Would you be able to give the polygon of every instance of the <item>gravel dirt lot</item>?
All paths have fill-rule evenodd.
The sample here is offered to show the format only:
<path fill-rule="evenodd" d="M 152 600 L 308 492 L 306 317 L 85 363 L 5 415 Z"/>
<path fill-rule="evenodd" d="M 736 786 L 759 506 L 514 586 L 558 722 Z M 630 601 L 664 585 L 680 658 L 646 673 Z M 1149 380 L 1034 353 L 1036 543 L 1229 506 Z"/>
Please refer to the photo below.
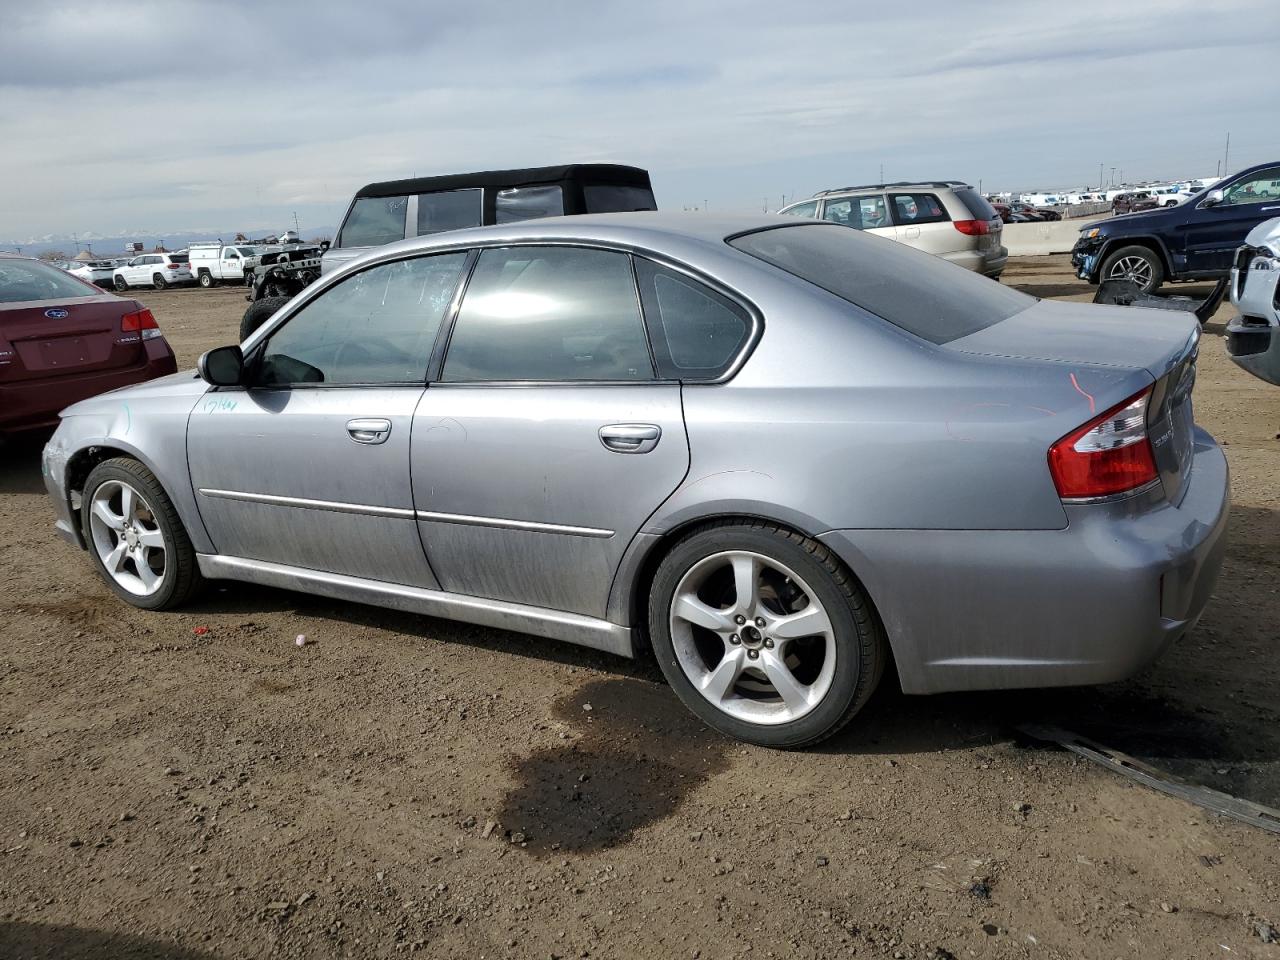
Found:
<path fill-rule="evenodd" d="M 529 637 L 228 583 L 179 613 L 145 613 L 116 601 L 81 554 L 56 538 L 40 477 L 40 437 L 0 447 L 0 905 L 0 957 L 195 958 L 283 957 L 636 958 L 1121 958 L 1280 957 L 1261 923 L 1280 927 L 1280 836 L 1216 816 L 1017 734 L 1021 722 L 1054 722 L 1202 783 L 1280 807 L 1280 578 L 1280 392 L 1238 371 L 1223 354 L 1224 308 L 1208 327 L 1201 353 L 1196 415 L 1225 445 L 1234 475 L 1231 545 L 1219 588 L 1198 628 L 1151 669 L 1127 683 L 1098 689 L 906 698 L 888 681 L 858 721 L 819 750 L 791 754 L 741 746 L 700 728 L 662 683 L 655 668 Z M 233 341 L 245 303 L 240 288 L 139 291 L 188 367 L 204 349 Z M 1004 280 L 1038 296 L 1089 299 L 1062 256 L 1013 261 Z"/>

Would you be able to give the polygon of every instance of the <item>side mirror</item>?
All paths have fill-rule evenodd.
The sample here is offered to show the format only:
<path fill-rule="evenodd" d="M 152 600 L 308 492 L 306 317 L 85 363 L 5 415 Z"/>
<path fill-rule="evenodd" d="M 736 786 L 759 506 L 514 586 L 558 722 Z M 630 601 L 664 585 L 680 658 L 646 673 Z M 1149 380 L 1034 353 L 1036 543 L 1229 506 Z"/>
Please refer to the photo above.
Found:
<path fill-rule="evenodd" d="M 213 386 L 237 386 L 242 384 L 244 373 L 244 360 L 240 345 L 233 345 L 216 348 L 205 353 L 198 360 L 198 370 L 201 378 Z"/>
<path fill-rule="evenodd" d="M 1225 195 L 1221 189 L 1215 189 L 1210 191 L 1200 205 L 1206 208 L 1216 206 L 1222 203 Z"/>

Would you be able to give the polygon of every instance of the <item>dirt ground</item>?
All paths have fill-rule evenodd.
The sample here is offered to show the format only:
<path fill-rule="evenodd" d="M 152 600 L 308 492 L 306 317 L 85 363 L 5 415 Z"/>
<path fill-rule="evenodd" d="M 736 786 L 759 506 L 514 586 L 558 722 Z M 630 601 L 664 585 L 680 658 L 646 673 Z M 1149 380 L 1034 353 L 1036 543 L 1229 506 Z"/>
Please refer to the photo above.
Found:
<path fill-rule="evenodd" d="M 1018 723 L 1052 721 L 1208 785 L 1280 807 L 1280 579 L 1280 392 L 1240 372 L 1223 354 L 1224 309 L 1206 329 L 1196 395 L 1198 420 L 1227 445 L 1235 504 L 1224 576 L 1199 628 L 1132 682 L 1099 689 L 907 698 L 887 682 L 858 721 L 822 749 L 792 754 L 741 746 L 702 729 L 673 698 L 653 666 L 518 635 L 230 583 L 180 613 L 150 614 L 122 605 L 93 575 L 87 558 L 55 537 L 39 474 L 40 439 L 0 447 L 0 957 L 195 958 L 285 957 L 632 958 L 1191 958 L 1227 956 L 1280 958 L 1280 944 L 1265 944 L 1258 923 L 1280 926 L 1280 837 L 1165 796 L 1016 733 Z M 203 349 L 234 341 L 244 303 L 240 289 L 140 291 L 187 367 Z M 1013 261 L 1004 280 L 1040 297 L 1089 298 L 1062 256 Z"/>

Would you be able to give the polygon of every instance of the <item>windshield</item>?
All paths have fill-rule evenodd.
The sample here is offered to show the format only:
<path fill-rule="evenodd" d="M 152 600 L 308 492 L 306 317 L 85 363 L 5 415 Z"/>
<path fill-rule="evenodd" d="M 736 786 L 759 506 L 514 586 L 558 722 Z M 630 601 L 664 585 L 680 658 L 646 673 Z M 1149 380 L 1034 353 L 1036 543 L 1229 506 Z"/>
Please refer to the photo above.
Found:
<path fill-rule="evenodd" d="M 0 303 L 8 303 L 88 297 L 98 295 L 101 291 L 88 285 L 64 271 L 35 260 L 18 260 L 0 259 Z"/>
<path fill-rule="evenodd" d="M 731 239 L 731 246 L 813 284 L 909 332 L 939 345 L 984 329 L 1030 307 L 1035 299 L 973 272 L 889 239 L 813 223 L 758 231 Z"/>

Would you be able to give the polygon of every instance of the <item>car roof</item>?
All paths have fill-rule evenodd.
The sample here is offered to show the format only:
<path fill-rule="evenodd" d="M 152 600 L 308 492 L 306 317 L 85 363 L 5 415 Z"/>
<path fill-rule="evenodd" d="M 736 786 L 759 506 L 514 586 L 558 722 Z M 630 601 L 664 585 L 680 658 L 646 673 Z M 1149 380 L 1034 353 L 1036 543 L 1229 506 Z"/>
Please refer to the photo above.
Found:
<path fill-rule="evenodd" d="M 487 171 L 405 179 L 370 183 L 356 191 L 356 199 L 393 196 L 487 186 L 499 188 L 572 180 L 603 182 L 651 188 L 649 173 L 642 168 L 612 164 L 569 164 L 567 165 Z"/>
<path fill-rule="evenodd" d="M 814 198 L 860 190 L 878 190 L 894 188 L 911 189 L 966 188 L 972 189 L 971 185 L 962 181 L 900 181 L 884 183 L 857 185 L 819 191 L 814 194 Z"/>

